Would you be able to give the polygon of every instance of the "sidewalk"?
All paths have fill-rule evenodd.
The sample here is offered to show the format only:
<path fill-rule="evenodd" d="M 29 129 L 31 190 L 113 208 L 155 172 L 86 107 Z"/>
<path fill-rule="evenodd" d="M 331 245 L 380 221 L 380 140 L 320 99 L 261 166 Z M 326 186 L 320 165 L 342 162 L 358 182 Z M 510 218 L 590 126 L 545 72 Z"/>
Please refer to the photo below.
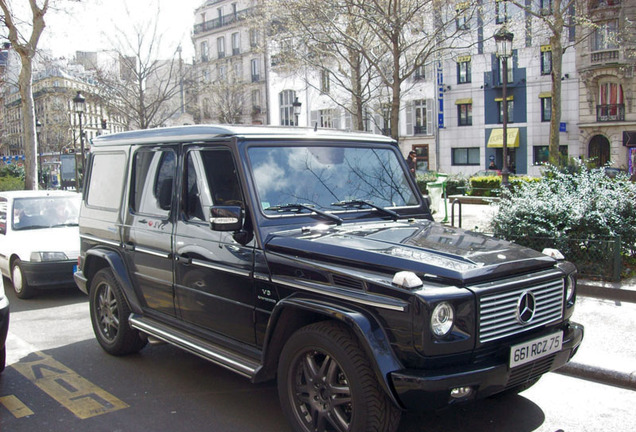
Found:
<path fill-rule="evenodd" d="M 570 363 L 556 371 L 557 373 L 636 390 L 636 277 L 616 283 L 585 280 L 578 280 L 577 301 L 572 321 L 585 325 L 585 335 L 580 348 Z M 435 221 L 444 221 L 449 225 L 460 226 L 459 214 L 461 210 L 461 228 L 487 233 L 492 232 L 489 222 L 495 210 L 493 206 L 466 202 L 453 206 L 448 202 L 446 215 L 443 204 L 434 215 Z"/>

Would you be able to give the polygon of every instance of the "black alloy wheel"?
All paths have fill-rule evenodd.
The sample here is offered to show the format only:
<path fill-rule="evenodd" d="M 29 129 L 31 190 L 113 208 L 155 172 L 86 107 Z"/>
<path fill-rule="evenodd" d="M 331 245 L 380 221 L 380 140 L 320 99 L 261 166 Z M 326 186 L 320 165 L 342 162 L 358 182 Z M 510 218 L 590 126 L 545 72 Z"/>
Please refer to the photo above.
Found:
<path fill-rule="evenodd" d="M 353 431 L 367 431 L 390 432 L 397 428 L 401 414 L 381 388 L 365 354 L 354 336 L 347 328 L 333 322 L 320 322 L 300 329 L 290 337 L 281 354 L 278 370 L 278 391 L 284 413 L 296 431 L 308 432 Z"/>

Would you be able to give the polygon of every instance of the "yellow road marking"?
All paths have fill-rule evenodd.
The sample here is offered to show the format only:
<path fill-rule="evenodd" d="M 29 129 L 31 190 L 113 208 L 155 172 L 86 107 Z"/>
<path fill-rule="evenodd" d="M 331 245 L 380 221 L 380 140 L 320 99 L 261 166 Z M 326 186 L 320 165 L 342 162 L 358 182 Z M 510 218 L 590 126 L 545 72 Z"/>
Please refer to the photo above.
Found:
<path fill-rule="evenodd" d="M 40 352 L 35 352 L 18 362 L 10 365 L 43 391 L 70 411 L 80 419 L 84 419 L 130 407 L 109 393 L 87 380 L 51 357 Z"/>
<path fill-rule="evenodd" d="M 10 395 L 8 396 L 0 397 L 0 404 L 5 406 L 6 409 L 10 411 L 12 415 L 16 418 L 21 418 L 35 414 L 31 410 L 14 395 Z"/>

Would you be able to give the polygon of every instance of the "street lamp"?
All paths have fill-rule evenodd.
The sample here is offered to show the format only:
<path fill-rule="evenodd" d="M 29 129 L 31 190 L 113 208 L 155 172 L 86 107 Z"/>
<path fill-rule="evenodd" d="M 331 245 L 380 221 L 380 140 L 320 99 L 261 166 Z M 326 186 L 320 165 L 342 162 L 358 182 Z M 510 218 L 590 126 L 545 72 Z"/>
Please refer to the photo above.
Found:
<path fill-rule="evenodd" d="M 302 104 L 298 99 L 298 97 L 294 97 L 296 98 L 292 104 L 293 108 L 293 112 L 295 119 L 295 126 L 298 126 L 299 117 L 301 113 L 301 108 Z"/>
<path fill-rule="evenodd" d="M 502 148 L 503 152 L 502 185 L 504 188 L 508 188 L 509 184 L 508 155 L 507 146 L 507 133 L 508 111 L 507 91 L 508 69 L 508 58 L 512 57 L 512 48 L 514 35 L 505 28 L 503 25 L 494 35 L 496 46 L 496 56 L 500 59 L 502 66 L 502 87 L 503 127 Z"/>
<path fill-rule="evenodd" d="M 82 123 L 82 116 L 85 111 L 86 105 L 86 100 L 79 90 L 76 95 L 73 99 L 74 107 L 74 111 L 77 113 L 79 121 L 80 147 L 81 151 L 80 162 L 81 160 L 82 173 L 84 168 L 84 137 Z M 80 183 L 79 178 L 78 170 L 76 169 L 76 189 L 79 190 Z M 77 160 L 76 162 L 76 167 L 77 167 Z"/>

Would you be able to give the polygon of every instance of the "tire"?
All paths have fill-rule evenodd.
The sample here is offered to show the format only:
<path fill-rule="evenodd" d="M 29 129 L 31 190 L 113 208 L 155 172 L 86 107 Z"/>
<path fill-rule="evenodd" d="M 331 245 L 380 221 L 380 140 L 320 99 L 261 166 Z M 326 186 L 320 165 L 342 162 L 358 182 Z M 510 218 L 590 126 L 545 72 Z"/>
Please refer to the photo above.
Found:
<path fill-rule="evenodd" d="M 20 259 L 15 259 L 11 266 L 11 279 L 14 290 L 17 297 L 21 299 L 27 299 L 31 298 L 35 295 L 36 291 L 32 286 L 30 286 L 25 276 L 22 268 Z"/>
<path fill-rule="evenodd" d="M 104 350 L 112 355 L 119 356 L 139 352 L 147 343 L 147 339 L 142 337 L 138 331 L 131 328 L 128 321 L 131 312 L 122 290 L 110 269 L 106 268 L 96 273 L 91 282 L 89 301 L 91 321 L 96 338 Z"/>
<path fill-rule="evenodd" d="M 395 406 L 380 386 L 365 354 L 352 332 L 345 327 L 333 322 L 320 322 L 302 328 L 291 336 L 281 352 L 278 368 L 278 392 L 283 412 L 295 431 L 303 432 L 316 431 L 320 432 L 335 431 L 365 431 L 392 432 L 397 428 L 401 414 L 400 409 Z"/>

